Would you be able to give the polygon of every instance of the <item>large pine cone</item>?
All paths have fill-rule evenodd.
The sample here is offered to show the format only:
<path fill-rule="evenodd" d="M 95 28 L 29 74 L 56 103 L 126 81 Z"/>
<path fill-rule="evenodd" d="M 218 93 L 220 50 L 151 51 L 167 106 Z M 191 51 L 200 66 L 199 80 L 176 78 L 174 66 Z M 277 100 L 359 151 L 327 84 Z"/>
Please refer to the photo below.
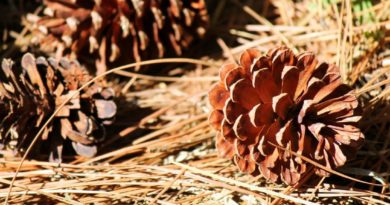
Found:
<path fill-rule="evenodd" d="M 30 54 L 25 54 L 22 59 L 21 66 L 16 65 L 10 60 L 3 60 L 0 75 L 0 147 L 6 150 L 23 153 L 30 144 L 36 133 L 55 110 L 80 87 L 92 78 L 77 62 L 64 59 L 58 61 L 41 57 L 36 59 Z M 67 103 L 55 117 L 53 121 L 45 128 L 40 141 L 40 152 L 34 154 L 49 154 L 50 160 L 62 160 L 63 145 L 68 141 L 72 142 L 73 147 L 77 154 L 89 157 L 93 156 L 97 151 L 97 144 L 105 138 L 104 124 L 110 124 L 116 112 L 116 105 L 113 101 L 114 94 L 112 89 L 102 87 L 96 83 L 80 92 Z"/>
<path fill-rule="evenodd" d="M 319 176 L 328 176 L 327 172 L 312 165 L 296 155 L 292 154 L 289 150 L 302 155 L 332 169 L 343 165 L 348 159 L 352 158 L 364 141 L 364 137 L 357 125 L 360 118 L 358 102 L 351 88 L 341 82 L 338 67 L 325 63 L 319 63 L 314 54 L 307 52 L 295 56 L 291 50 L 283 47 L 269 51 L 266 56 L 261 56 L 259 50 L 249 49 L 242 54 L 239 65 L 235 64 L 224 65 L 220 70 L 220 81 L 209 91 L 209 101 L 213 108 L 209 120 L 213 128 L 217 130 L 216 145 L 219 154 L 227 158 L 232 159 L 241 171 L 255 175 L 261 174 L 273 182 L 277 182 L 281 180 L 287 184 L 295 184 L 307 173 L 313 168 Z"/>
<path fill-rule="evenodd" d="M 132 59 L 139 62 L 142 57 L 149 58 L 162 57 L 166 51 L 173 51 L 180 56 L 183 47 L 187 48 L 194 37 L 204 35 L 208 22 L 208 16 L 204 0 L 90 0 L 44 0 L 46 7 L 45 12 L 46 16 L 36 19 L 35 29 L 33 42 L 38 43 L 41 49 L 46 52 L 56 51 L 58 55 L 72 53 L 76 55 L 87 52 L 98 55 L 100 59 L 97 65 L 104 66 L 107 62 L 106 58 L 111 62 L 117 61 L 120 56 L 128 61 Z"/>

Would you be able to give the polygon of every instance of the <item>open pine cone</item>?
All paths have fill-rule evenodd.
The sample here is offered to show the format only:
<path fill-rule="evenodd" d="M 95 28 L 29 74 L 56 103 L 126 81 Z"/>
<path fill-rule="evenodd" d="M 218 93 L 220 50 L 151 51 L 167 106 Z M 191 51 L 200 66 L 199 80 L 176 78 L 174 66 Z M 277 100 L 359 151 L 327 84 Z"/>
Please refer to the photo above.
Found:
<path fill-rule="evenodd" d="M 58 57 L 70 53 L 80 56 L 81 53 L 89 53 L 99 55 L 97 65 L 102 70 L 108 61 L 113 62 L 122 57 L 128 61 L 132 59 L 140 62 L 141 57 L 148 58 L 162 57 L 166 51 L 172 51 L 179 55 L 182 53 L 182 48 L 186 48 L 195 37 L 204 35 L 208 22 L 208 16 L 204 0 L 85 0 L 44 0 L 46 16 L 30 19 L 35 22 L 33 33 L 33 42 L 38 44 L 44 52 L 57 52 Z"/>
<path fill-rule="evenodd" d="M 220 81 L 209 91 L 209 100 L 213 110 L 209 118 L 212 127 L 217 130 L 216 145 L 218 151 L 221 156 L 232 159 L 241 171 L 255 175 L 260 174 L 275 183 L 282 181 L 289 185 L 296 184 L 302 177 L 313 169 L 317 175 L 327 176 L 328 172 L 312 165 L 298 155 L 302 155 L 331 169 L 342 166 L 347 160 L 352 158 L 364 141 L 364 137 L 357 125 L 360 118 L 358 102 L 351 88 L 341 82 L 338 67 L 323 62 L 319 63 L 313 53 L 307 52 L 295 56 L 289 48 L 281 47 L 270 51 L 264 57 L 257 49 L 249 49 L 242 54 L 239 65 L 233 63 L 224 65 L 220 70 Z"/>
<path fill-rule="evenodd" d="M 0 132 L 0 149 L 21 153 L 25 151 L 38 131 L 54 111 L 81 86 L 91 79 L 90 75 L 76 62 L 63 59 L 59 61 L 50 58 L 46 60 L 42 57 L 36 58 L 30 54 L 25 54 L 22 59 L 21 66 L 16 65 L 10 60 L 3 60 L 0 72 L 0 117 L 1 121 Z M 96 83 L 84 89 L 69 101 L 55 117 L 53 121 L 45 128 L 38 145 L 35 154 L 48 154 L 51 161 L 62 160 L 62 152 L 66 142 L 71 142 L 73 149 L 80 155 L 90 157 L 97 153 L 97 144 L 105 138 L 104 124 L 110 124 L 116 112 L 116 105 L 113 100 L 114 94 L 112 89 L 102 87 Z"/>

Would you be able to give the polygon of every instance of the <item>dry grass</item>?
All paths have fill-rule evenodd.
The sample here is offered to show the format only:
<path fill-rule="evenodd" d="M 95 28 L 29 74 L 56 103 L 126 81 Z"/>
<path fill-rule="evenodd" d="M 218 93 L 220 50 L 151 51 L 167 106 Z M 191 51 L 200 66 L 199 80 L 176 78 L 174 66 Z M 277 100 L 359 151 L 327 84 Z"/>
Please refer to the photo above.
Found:
<path fill-rule="evenodd" d="M 79 158 L 60 164 L 3 156 L 0 160 L 0 201 L 5 202 L 16 170 L 20 167 L 8 199 L 10 203 L 53 203 L 76 204 L 94 203 L 101 204 L 111 203 L 158 204 L 276 204 L 281 203 L 313 204 L 320 203 L 349 204 L 387 204 L 390 200 L 388 185 L 390 169 L 390 104 L 390 79 L 388 73 L 390 69 L 390 1 L 382 1 L 363 10 L 358 10 L 359 1 L 336 1 L 319 0 L 295 2 L 288 0 L 264 1 L 260 6 L 257 0 L 237 1 L 217 1 L 212 18 L 213 28 L 211 32 L 217 33 L 217 41 L 223 56 L 217 58 L 206 55 L 197 61 L 174 59 L 176 67 L 162 76 L 140 74 L 120 69 L 109 71 L 116 75 L 126 76 L 129 82 L 121 83 L 111 82 L 123 96 L 119 107 L 128 107 L 120 112 L 117 124 L 113 126 L 109 139 L 103 146 L 101 154 L 91 159 Z M 311 50 L 318 54 L 319 58 L 338 64 L 342 71 L 343 80 L 355 87 L 363 106 L 363 118 L 361 125 L 367 140 L 357 157 L 342 169 L 329 171 L 333 173 L 332 177 L 320 180 L 320 183 L 309 186 L 291 187 L 270 184 L 260 177 L 253 177 L 242 174 L 228 161 L 218 158 L 213 145 L 214 133 L 208 125 L 207 118 L 210 109 L 207 103 L 207 91 L 216 79 L 219 64 L 237 59 L 243 50 L 254 46 L 263 51 L 280 44 L 287 45 L 296 51 Z M 140 118 L 135 121 L 124 121 L 130 118 Z M 135 105 L 136 109 L 127 109 L 131 105 Z M 165 60 L 158 60 L 154 63 L 161 63 Z M 139 110 L 147 110 L 145 115 Z"/>

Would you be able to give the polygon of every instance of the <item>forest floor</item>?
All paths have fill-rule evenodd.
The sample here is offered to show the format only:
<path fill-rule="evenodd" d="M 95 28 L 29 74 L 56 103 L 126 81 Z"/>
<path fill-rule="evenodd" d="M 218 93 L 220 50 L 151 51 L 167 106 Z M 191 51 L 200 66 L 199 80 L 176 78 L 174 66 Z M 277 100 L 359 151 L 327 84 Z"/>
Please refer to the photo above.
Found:
<path fill-rule="evenodd" d="M 167 69 L 143 73 L 126 70 L 109 75 L 109 82 L 121 96 L 118 101 L 118 114 L 116 121 L 109 129 L 109 140 L 104 143 L 97 156 L 91 158 L 75 157 L 62 164 L 25 159 L 9 194 L 9 186 L 22 158 L 3 156 L 0 160 L 0 200 L 2 201 L 9 195 L 9 202 L 18 203 L 113 204 L 131 203 L 138 204 L 284 204 L 288 203 L 305 204 L 386 204 L 390 202 L 388 184 L 390 169 L 390 116 L 390 85 L 390 1 L 305 0 L 301 1 L 281 0 L 269 1 L 247 0 L 240 1 L 224 0 L 214 2 L 210 7 L 210 30 L 205 39 L 197 43 L 184 57 L 196 58 L 196 61 L 182 58 L 175 63 L 159 63 Z M 223 63 L 238 60 L 241 52 L 248 48 L 255 47 L 264 52 L 282 43 L 296 52 L 311 50 L 320 58 L 336 64 L 340 67 L 343 80 L 354 88 L 363 106 L 363 118 L 360 124 L 367 140 L 356 158 L 327 178 L 320 179 L 319 183 L 295 187 L 271 184 L 262 178 L 249 176 L 239 172 L 232 162 L 218 157 L 214 145 L 215 132 L 210 127 L 207 120 L 210 109 L 207 97 L 208 89 L 216 82 L 219 68 Z M 1 56 L 8 58 L 14 46 L 23 51 L 24 33 L 19 27 L 14 31 L 6 31 L 11 37 L 12 43 L 2 45 Z M 360 181 L 372 183 L 367 185 Z"/>

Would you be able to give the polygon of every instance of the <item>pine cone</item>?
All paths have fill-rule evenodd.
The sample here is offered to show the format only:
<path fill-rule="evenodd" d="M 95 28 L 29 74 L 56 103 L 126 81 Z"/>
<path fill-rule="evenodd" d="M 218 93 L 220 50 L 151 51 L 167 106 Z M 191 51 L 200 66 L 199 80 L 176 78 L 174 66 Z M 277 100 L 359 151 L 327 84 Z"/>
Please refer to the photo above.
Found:
<path fill-rule="evenodd" d="M 304 156 L 332 169 L 342 166 L 347 160 L 352 158 L 364 141 L 364 136 L 356 125 L 361 117 L 358 102 L 351 88 L 341 82 L 338 67 L 324 62 L 319 64 L 313 53 L 307 52 L 295 56 L 292 51 L 284 47 L 268 51 L 267 56 L 262 56 L 258 50 L 250 49 L 242 54 L 239 65 L 233 63 L 222 66 L 220 70 L 220 81 L 209 91 L 209 100 L 213 110 L 208 121 L 217 132 L 216 141 L 216 146 L 220 155 L 233 160 L 241 171 L 255 175 L 262 174 L 265 178 L 277 183 L 282 181 L 289 185 L 296 184 L 300 179 L 313 168 L 316 174 L 322 176 L 328 176 L 327 172 L 308 163 L 297 155 L 293 155 L 289 150 Z"/>
<path fill-rule="evenodd" d="M 106 63 L 107 56 L 110 62 L 117 61 L 120 56 L 128 60 L 141 61 L 141 57 L 149 58 L 162 57 L 166 51 L 173 51 L 180 56 L 183 47 L 187 48 L 195 36 L 203 36 L 208 23 L 208 16 L 204 0 L 192 0 L 186 1 L 176 0 L 84 0 L 45 0 L 46 9 L 42 18 L 35 18 L 36 23 L 33 42 L 38 43 L 41 49 L 46 52 L 56 51 L 58 55 L 72 53 L 79 57 L 81 53 L 88 53 L 99 55 L 100 61 L 96 64 L 102 66 Z"/>
<path fill-rule="evenodd" d="M 25 54 L 22 59 L 21 66 L 15 66 L 11 60 L 3 60 L 0 72 L 0 117 L 1 121 L 0 132 L 0 147 L 22 154 L 30 144 L 37 132 L 56 109 L 71 95 L 92 77 L 76 62 L 63 59 L 59 61 L 50 58 L 46 60 L 43 56 L 36 59 L 30 54 Z M 61 160 L 63 147 L 69 140 L 77 154 L 90 157 L 97 153 L 97 144 L 105 138 L 104 125 L 111 123 L 116 112 L 116 105 L 113 101 L 114 94 L 112 89 L 102 87 L 95 83 L 80 92 L 67 103 L 44 130 L 39 145 L 41 152 L 34 154 L 48 154 L 51 161 Z"/>

